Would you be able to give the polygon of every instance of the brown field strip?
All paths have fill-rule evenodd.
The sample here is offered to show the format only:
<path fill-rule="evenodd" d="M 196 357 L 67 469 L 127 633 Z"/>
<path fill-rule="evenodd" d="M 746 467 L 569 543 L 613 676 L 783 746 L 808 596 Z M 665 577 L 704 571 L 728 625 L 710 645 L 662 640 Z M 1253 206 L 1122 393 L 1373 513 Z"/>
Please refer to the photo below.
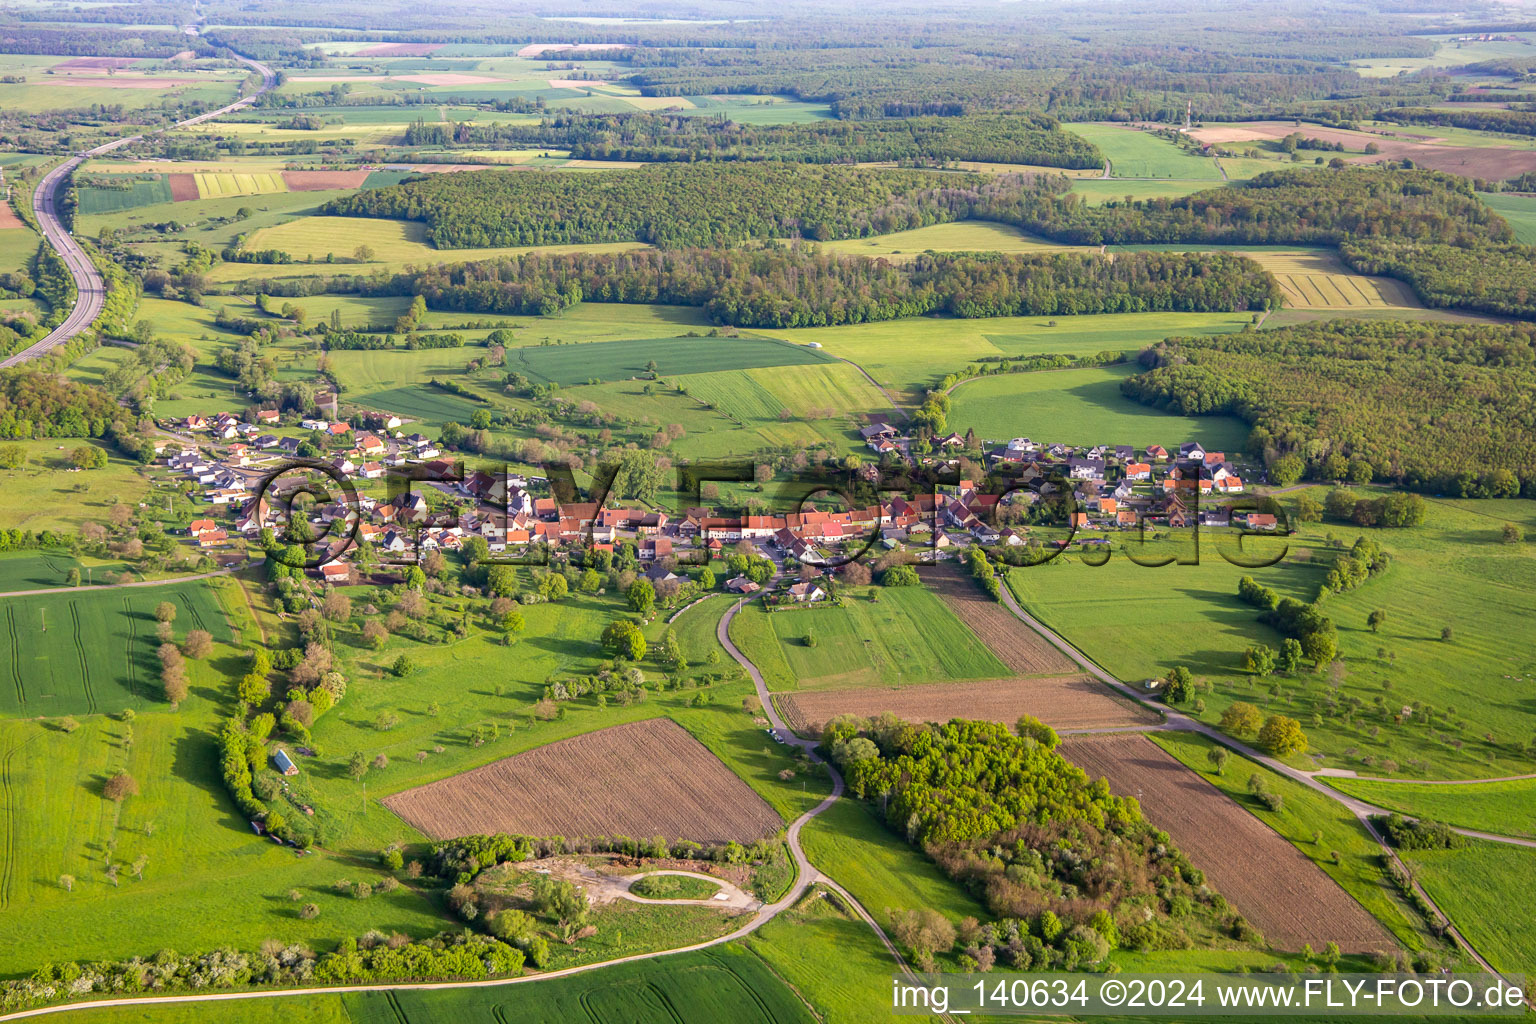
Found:
<path fill-rule="evenodd" d="M 282 180 L 290 191 L 305 191 L 360 188 L 370 173 L 367 169 L 353 171 L 280 171 Z"/>
<path fill-rule="evenodd" d="M 1106 777 L 1113 793 L 1138 797 L 1147 820 L 1167 833 L 1214 885 L 1276 948 L 1293 951 L 1308 943 L 1317 950 L 1334 940 L 1345 953 L 1392 949 L 1394 944 L 1379 923 L 1300 850 L 1142 735 L 1122 734 L 1065 738 L 1060 752 L 1091 775 Z"/>
<path fill-rule="evenodd" d="M 167 176 L 173 202 L 191 201 L 198 200 L 200 196 L 195 173 L 172 173 Z"/>
<path fill-rule="evenodd" d="M 1347 163 L 1377 163 L 1389 160 L 1411 159 L 1418 167 L 1466 176 L 1498 180 L 1516 177 L 1525 172 L 1536 170 L 1536 151 L 1512 148 L 1439 145 L 1433 135 L 1420 135 L 1405 131 L 1371 132 L 1334 129 L 1310 124 L 1300 129 L 1292 122 L 1270 121 L 1196 129 L 1189 134 L 1203 142 L 1218 144 L 1281 138 L 1299 130 L 1308 137 L 1341 144 L 1358 154 L 1368 143 L 1375 143 L 1381 151 L 1370 155 L 1345 155 Z"/>
<path fill-rule="evenodd" d="M 0 230 L 27 228 L 27 224 L 17 216 L 11 203 L 4 199 L 0 199 Z"/>
<path fill-rule="evenodd" d="M 989 598 L 972 579 L 955 569 L 944 568 L 924 571 L 924 581 L 986 645 L 1006 665 L 1020 676 L 1072 674 L 1077 668 L 1068 658 L 1022 622 L 1000 603 Z"/>
<path fill-rule="evenodd" d="M 1054 676 L 987 681 L 922 684 L 891 688 L 866 688 L 796 692 L 776 695 L 777 705 L 792 729 L 805 736 L 817 735 L 827 720 L 844 712 L 867 718 L 890 712 L 910 722 L 944 722 L 954 718 L 1002 722 L 1011 727 L 1022 714 L 1030 714 L 1059 730 L 1122 728 L 1157 724 L 1158 715 L 1117 696 L 1102 685 L 1086 676 Z"/>
<path fill-rule="evenodd" d="M 397 57 L 426 56 L 441 48 L 445 44 L 429 43 L 381 43 L 362 48 L 355 52 L 354 56 Z"/>
<path fill-rule="evenodd" d="M 408 823 L 434 839 L 500 832 L 573 838 L 618 836 L 687 839 L 706 843 L 747 842 L 773 834 L 784 825 L 778 814 L 710 751 L 671 719 L 657 718 L 612 727 L 540 747 L 456 776 L 386 797 L 382 803 Z"/>

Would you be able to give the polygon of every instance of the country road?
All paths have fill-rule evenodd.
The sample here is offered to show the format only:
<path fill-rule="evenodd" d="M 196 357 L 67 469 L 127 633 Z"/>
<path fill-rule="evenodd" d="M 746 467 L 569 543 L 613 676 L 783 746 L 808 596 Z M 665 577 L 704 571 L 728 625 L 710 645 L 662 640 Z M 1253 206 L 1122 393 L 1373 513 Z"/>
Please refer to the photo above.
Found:
<path fill-rule="evenodd" d="M 42 178 L 34 193 L 34 209 L 45 240 L 60 256 L 73 278 L 77 291 L 75 305 L 63 321 L 44 338 L 0 362 L 0 369 L 14 367 L 39 357 L 66 343 L 87 329 L 101 313 L 105 302 L 105 284 L 89 257 L 65 227 L 59 216 L 58 202 L 60 189 L 73 171 L 86 159 L 104 154 L 145 137 L 140 134 L 118 139 L 79 154 L 56 167 Z M 269 67 L 237 54 L 235 58 L 263 75 L 263 83 L 256 92 L 216 110 L 177 122 L 171 128 L 195 125 L 248 105 L 275 86 L 277 76 Z"/>

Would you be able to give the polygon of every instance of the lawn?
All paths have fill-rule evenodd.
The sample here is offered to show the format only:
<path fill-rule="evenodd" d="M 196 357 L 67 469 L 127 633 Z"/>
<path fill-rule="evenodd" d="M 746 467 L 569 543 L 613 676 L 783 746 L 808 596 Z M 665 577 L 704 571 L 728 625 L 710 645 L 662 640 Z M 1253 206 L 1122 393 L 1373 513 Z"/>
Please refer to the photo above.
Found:
<path fill-rule="evenodd" d="M 1531 879 L 1536 876 L 1536 850 L 1483 841 L 1473 841 L 1468 847 L 1456 850 L 1433 850 L 1406 852 L 1403 857 L 1420 883 L 1479 953 L 1498 970 L 1529 975 L 1536 967 L 1536 931 L 1531 928 L 1530 902 L 1527 896 Z"/>
<path fill-rule="evenodd" d="M 204 629 L 222 643 L 233 638 L 229 624 L 209 584 L 198 582 L 150 588 L 114 589 L 7 598 L 0 602 L 9 653 L 0 669 L 8 678 L 0 690 L 0 713 L 26 716 L 111 713 L 130 707 L 139 711 L 164 707 L 158 675 L 155 609 L 163 601 L 177 606 L 179 630 Z"/>
<path fill-rule="evenodd" d="M 954 389 L 948 422 L 952 430 L 974 429 L 980 438 L 996 441 L 1018 436 L 1077 445 L 1130 444 L 1140 449 L 1157 442 L 1171 449 L 1184 441 L 1199 440 L 1210 449 L 1237 453 L 1243 449 L 1250 429 L 1240 419 L 1222 416 L 1177 416 L 1123 396 L 1120 382 L 1140 369 L 1132 362 L 1108 366 L 989 376 L 963 383 Z"/>
<path fill-rule="evenodd" d="M 934 594 L 923 587 L 866 590 L 844 589 L 844 606 L 769 612 L 758 602 L 748 603 L 731 623 L 731 638 L 762 673 L 771 690 L 826 689 L 862 686 L 886 686 L 956 679 L 999 679 L 1012 674 Z M 808 646 L 806 638 L 814 632 L 816 646 Z"/>
<path fill-rule="evenodd" d="M 1251 321 L 1251 314 L 1144 313 L 1041 317 L 1008 317 L 960 320 L 934 317 L 912 318 L 879 323 L 776 331 L 773 335 L 801 344 L 816 341 L 829 353 L 856 363 L 905 402 L 919 402 L 924 389 L 980 358 L 1050 353 L 1081 355 L 1107 350 L 1133 352 L 1173 335 L 1201 335 L 1235 331 Z"/>
<path fill-rule="evenodd" d="M 1336 789 L 1374 804 L 1415 816 L 1431 818 L 1473 830 L 1530 838 L 1536 837 L 1536 779 L 1453 785 L 1428 785 L 1367 779 L 1331 778 L 1327 782 Z"/>
<path fill-rule="evenodd" d="M 1381 868 L 1380 847 L 1350 811 L 1328 797 L 1239 755 L 1232 754 L 1223 774 L 1216 774 L 1206 755 L 1216 744 L 1202 735 L 1185 732 L 1153 732 L 1148 737 L 1302 851 L 1390 931 L 1396 939 L 1410 949 L 1422 948 L 1428 943 L 1416 913 L 1406 907 Z M 1252 775 L 1260 776 L 1267 791 L 1281 794 L 1282 808 L 1274 813 L 1259 803 L 1246 789 Z M 1332 860 L 1333 851 L 1340 852 L 1339 864 Z M 1313 842 L 1316 832 L 1321 832 L 1321 842 Z"/>
<path fill-rule="evenodd" d="M 1111 164 L 1112 178 L 1191 179 L 1221 181 L 1221 172 L 1212 158 L 1187 153 L 1172 142 L 1137 129 L 1108 124 L 1071 123 L 1062 125 L 1064 129 L 1086 139 L 1099 147 Z"/>
<path fill-rule="evenodd" d="M 1118 678 L 1134 682 L 1163 674 L 1179 663 L 1213 684 L 1202 718 L 1211 723 L 1236 699 L 1300 719 L 1311 741 L 1304 766 L 1352 768 L 1365 775 L 1400 774 L 1429 778 L 1489 778 L 1531 771 L 1522 747 L 1536 730 L 1531 694 L 1536 672 L 1536 652 L 1527 639 L 1531 588 L 1536 582 L 1536 558 L 1527 545 L 1513 548 L 1499 541 L 1506 520 L 1536 530 L 1536 513 L 1528 501 L 1433 501 L 1424 526 L 1403 530 L 1368 530 L 1344 523 L 1297 524 L 1301 532 L 1285 541 L 1289 555 L 1274 567 L 1249 570 L 1226 563 L 1215 548 L 1231 542 L 1205 533 L 1200 564 L 1142 568 L 1119 553 L 1097 568 L 1072 557 L 1009 574 L 1009 587 L 1027 608 Z M 1285 596 L 1311 601 L 1328 564 L 1329 536 L 1346 546 L 1362 533 L 1380 542 L 1393 557 L 1388 571 L 1351 592 L 1329 597 L 1323 609 L 1337 623 L 1341 659 L 1321 672 L 1258 680 L 1240 671 L 1241 651 L 1259 642 L 1278 649 L 1281 638 L 1236 597 L 1237 580 L 1246 573 Z M 1434 730 L 1426 730 L 1421 714 L 1400 726 L 1377 704 L 1394 711 L 1421 701 L 1437 709 Z M 1336 686 L 1339 698 L 1358 701 L 1361 710 L 1349 717 L 1329 706 Z M 1370 611 L 1384 611 L 1386 620 L 1375 633 L 1365 623 Z M 1453 630 L 1450 644 L 1440 638 L 1444 626 Z"/>
<path fill-rule="evenodd" d="M 539 380 L 569 386 L 595 380 L 614 381 L 645 374 L 650 363 L 655 363 L 659 375 L 798 365 L 831 361 L 831 357 L 815 349 L 757 337 L 680 337 L 604 342 L 577 346 L 559 345 L 528 346 L 508 351 L 507 367 Z"/>

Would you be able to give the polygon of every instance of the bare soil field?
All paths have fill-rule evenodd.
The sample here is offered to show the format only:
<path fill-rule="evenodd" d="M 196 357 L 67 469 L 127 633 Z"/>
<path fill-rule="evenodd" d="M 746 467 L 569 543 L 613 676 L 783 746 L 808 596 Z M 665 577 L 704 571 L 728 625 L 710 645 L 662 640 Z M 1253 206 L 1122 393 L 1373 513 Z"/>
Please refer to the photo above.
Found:
<path fill-rule="evenodd" d="M 173 202 L 191 201 L 199 199 L 200 195 L 195 174 L 191 173 L 173 173 L 167 176 Z"/>
<path fill-rule="evenodd" d="M 397 57 L 426 56 L 441 48 L 442 44 L 418 43 L 382 43 L 369 46 L 356 51 L 354 56 Z"/>
<path fill-rule="evenodd" d="M 943 722 L 955 718 L 994 721 L 1012 726 L 1022 714 L 1031 714 L 1060 731 L 1128 727 L 1155 724 L 1159 719 L 1154 713 L 1117 696 L 1102 685 L 1085 676 L 1050 676 L 977 682 L 922 684 L 894 688 L 805 691 L 776 695 L 778 706 L 791 728 L 802 735 L 816 736 L 827 720 L 843 712 L 869 718 L 889 711 L 910 722 Z"/>
<path fill-rule="evenodd" d="M 1376 920 L 1302 852 L 1145 737 L 1134 734 L 1071 737 L 1064 740 L 1060 752 L 1091 775 L 1106 777 L 1113 793 L 1138 797 L 1147 820 L 1167 832 L 1224 896 L 1277 948 L 1295 951 L 1308 942 L 1317 950 L 1334 940 L 1345 953 L 1391 949 L 1394 944 Z"/>
<path fill-rule="evenodd" d="M 199 84 L 188 78 L 132 77 L 125 75 L 110 76 L 89 74 L 62 76 L 51 79 L 48 84 L 67 86 L 100 88 L 141 90 L 152 89 L 165 89 Z"/>
<path fill-rule="evenodd" d="M 329 75 L 297 77 L 293 80 L 311 83 L 340 83 L 366 81 L 401 81 L 432 86 L 489 84 L 506 81 L 495 77 L 455 73 L 425 73 L 405 75 L 380 75 L 370 74 L 343 76 Z"/>
<path fill-rule="evenodd" d="M 1076 667 L 1068 658 L 1023 623 L 1001 604 L 990 599 L 973 580 L 956 569 L 946 567 L 923 571 L 923 579 L 995 654 L 998 658 L 1018 675 L 1058 675 L 1072 673 Z"/>
<path fill-rule="evenodd" d="M 304 191 L 360 188 L 370 173 L 367 169 L 353 171 L 289 171 L 281 172 L 282 180 L 290 191 Z"/>
<path fill-rule="evenodd" d="M 594 87 L 607 86 L 608 82 L 601 80 L 563 79 L 549 79 L 548 83 L 550 87 L 559 89 L 563 88 L 578 89 Z"/>
<path fill-rule="evenodd" d="M 26 223 L 17 216 L 10 202 L 0 198 L 0 230 L 23 228 L 27 227 Z"/>
<path fill-rule="evenodd" d="M 387 797 L 383 803 L 410 824 L 434 839 L 499 832 L 565 837 L 654 836 L 711 843 L 755 840 L 774 833 L 784 824 L 777 813 L 689 733 L 670 719 L 659 718 L 615 726 L 541 747 L 462 774 Z"/>
<path fill-rule="evenodd" d="M 1346 162 L 1365 163 L 1410 159 L 1418 166 L 1465 176 L 1498 179 L 1513 177 L 1536 168 L 1536 151 L 1487 147 L 1461 147 L 1436 144 L 1436 136 L 1397 131 L 1389 133 L 1351 131 L 1310 125 L 1299 128 L 1289 122 L 1252 122 L 1247 124 L 1195 129 L 1189 134 L 1200 141 L 1216 144 L 1275 139 L 1300 131 L 1309 137 L 1343 144 L 1347 149 L 1360 150 L 1368 143 L 1375 143 L 1381 151 L 1377 154 L 1345 156 Z"/>

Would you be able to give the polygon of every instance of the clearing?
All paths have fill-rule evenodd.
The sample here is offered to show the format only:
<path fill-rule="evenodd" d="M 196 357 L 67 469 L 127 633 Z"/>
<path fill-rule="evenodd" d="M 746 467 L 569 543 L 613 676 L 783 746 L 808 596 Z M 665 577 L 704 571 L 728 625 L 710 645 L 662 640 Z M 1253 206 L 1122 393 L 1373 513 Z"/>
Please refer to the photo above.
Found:
<path fill-rule="evenodd" d="M 539 836 L 660 836 L 710 843 L 755 840 L 776 832 L 783 824 L 778 814 L 683 728 L 663 718 L 618 725 L 541 747 L 456 776 L 387 797 L 384 805 L 424 833 L 437 839 L 502 831 Z"/>

